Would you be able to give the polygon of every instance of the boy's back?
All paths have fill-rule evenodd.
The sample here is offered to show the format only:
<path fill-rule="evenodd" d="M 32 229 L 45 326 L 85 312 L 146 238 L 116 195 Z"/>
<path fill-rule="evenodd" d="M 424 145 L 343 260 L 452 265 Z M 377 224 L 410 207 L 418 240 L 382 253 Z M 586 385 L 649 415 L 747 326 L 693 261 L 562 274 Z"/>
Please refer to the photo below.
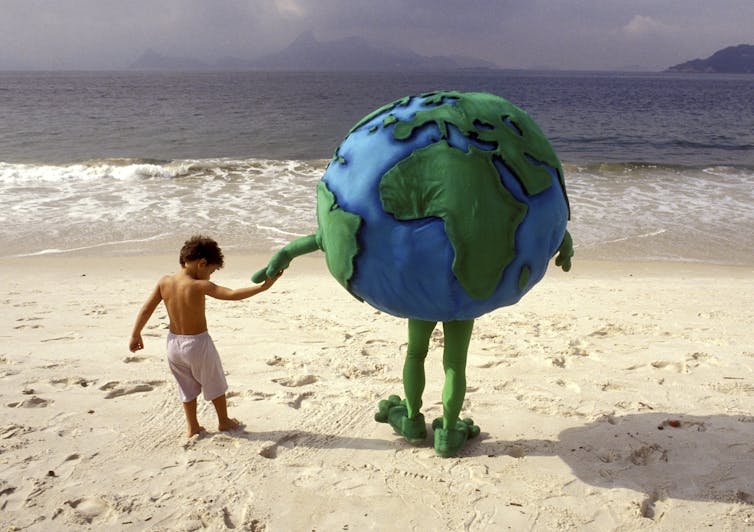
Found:
<path fill-rule="evenodd" d="M 175 274 L 164 276 L 158 283 L 160 294 L 167 310 L 170 321 L 170 332 L 182 335 L 195 335 L 207 331 L 207 325 L 205 311 L 205 297 L 208 281 L 194 279 L 183 270 Z"/>

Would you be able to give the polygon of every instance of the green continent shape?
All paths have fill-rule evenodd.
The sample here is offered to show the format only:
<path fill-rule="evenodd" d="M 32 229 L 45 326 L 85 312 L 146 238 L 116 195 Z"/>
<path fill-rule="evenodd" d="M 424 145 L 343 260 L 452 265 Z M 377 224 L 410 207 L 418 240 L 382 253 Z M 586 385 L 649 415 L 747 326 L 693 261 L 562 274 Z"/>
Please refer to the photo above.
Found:
<path fill-rule="evenodd" d="M 384 174 L 380 184 L 381 199 L 384 210 L 402 221 L 436 216 L 444 220 L 446 233 L 455 252 L 452 269 L 464 289 L 474 298 L 483 299 L 491 296 L 499 283 L 505 268 L 515 257 L 515 233 L 527 211 L 527 206 L 517 201 L 502 185 L 498 172 L 487 153 L 472 146 L 468 152 L 452 148 L 444 140 L 415 151 Z"/>
<path fill-rule="evenodd" d="M 441 91 L 422 95 L 425 104 L 433 106 L 426 110 L 417 112 L 410 122 L 400 122 L 394 127 L 393 136 L 398 140 L 406 140 L 413 134 L 414 130 L 431 122 L 436 123 L 444 140 L 448 138 L 447 124 L 454 124 L 466 137 L 496 146 L 489 154 L 498 156 L 520 182 L 528 195 L 538 194 L 551 186 L 552 180 L 550 173 L 542 166 L 536 162 L 545 163 L 557 171 L 560 184 L 565 196 L 565 187 L 561 165 L 547 138 L 528 114 L 507 100 L 488 93 L 466 93 L 451 91 Z"/>
<path fill-rule="evenodd" d="M 357 235 L 363 219 L 355 214 L 345 211 L 338 206 L 334 195 L 322 180 L 317 186 L 317 219 L 318 223 L 317 240 L 320 248 L 324 251 L 328 268 L 335 279 L 348 290 L 348 283 L 354 272 L 353 262 L 359 250 L 357 239 Z"/>
<path fill-rule="evenodd" d="M 410 101 L 411 97 L 404 97 L 400 99 L 385 105 L 377 109 L 371 113 L 364 117 L 356 124 L 352 128 L 349 132 L 349 134 L 355 131 L 376 117 L 384 113 L 386 113 L 397 107 L 402 106 L 406 106 Z"/>

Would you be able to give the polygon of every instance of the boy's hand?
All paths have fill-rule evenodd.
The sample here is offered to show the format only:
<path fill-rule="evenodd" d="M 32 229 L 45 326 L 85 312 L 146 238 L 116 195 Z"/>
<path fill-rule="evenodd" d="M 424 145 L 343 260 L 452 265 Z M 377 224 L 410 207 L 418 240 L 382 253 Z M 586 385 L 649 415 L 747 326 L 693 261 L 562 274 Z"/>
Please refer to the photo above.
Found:
<path fill-rule="evenodd" d="M 130 351 L 133 352 L 143 349 L 143 341 L 141 337 L 141 335 L 136 335 L 131 338 L 129 346 Z"/>
<path fill-rule="evenodd" d="M 272 277 L 266 277 L 263 283 L 262 284 L 262 288 L 265 290 L 269 288 L 284 274 L 281 270 L 276 276 Z"/>

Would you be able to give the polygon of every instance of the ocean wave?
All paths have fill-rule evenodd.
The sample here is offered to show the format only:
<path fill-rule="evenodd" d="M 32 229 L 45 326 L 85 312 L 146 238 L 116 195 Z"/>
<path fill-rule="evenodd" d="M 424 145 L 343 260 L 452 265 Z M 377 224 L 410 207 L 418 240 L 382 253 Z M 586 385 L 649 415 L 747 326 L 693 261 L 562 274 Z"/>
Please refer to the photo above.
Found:
<path fill-rule="evenodd" d="M 307 173 L 324 170 L 327 161 L 276 160 L 255 158 L 247 159 L 195 159 L 173 160 L 129 159 L 102 159 L 56 165 L 50 164 L 12 163 L 0 162 L 0 184 L 10 184 L 14 185 L 82 181 L 87 182 L 111 179 L 121 181 L 127 181 L 149 179 L 173 179 L 190 178 L 227 179 L 235 177 L 242 178 L 249 175 L 271 176 L 288 172 Z"/>
<path fill-rule="evenodd" d="M 176 164 L 169 162 L 149 162 L 125 160 L 104 160 L 61 165 L 0 163 L 0 183 L 15 184 L 50 183 L 77 181 L 93 181 L 105 179 L 111 179 L 124 180 L 142 178 L 164 177 L 169 178 L 178 176 L 186 172 L 186 167 L 181 164 Z"/>
<path fill-rule="evenodd" d="M 321 176 L 326 168 L 328 160 L 283 160 L 256 158 L 242 159 L 221 158 L 167 160 L 121 158 L 117 159 L 99 159 L 66 164 L 0 163 L 0 185 L 23 185 L 83 182 L 92 182 L 104 180 L 129 181 L 160 179 L 172 180 L 189 178 L 210 180 L 217 179 L 272 178 L 279 176 L 294 175 Z M 680 175 L 695 170 L 710 175 L 754 179 L 754 167 L 743 165 L 687 165 L 628 161 L 616 162 L 563 163 L 566 176 L 574 174 L 587 174 L 605 178 L 630 176 L 636 178 L 644 176 L 655 179 L 659 177 Z"/>
<path fill-rule="evenodd" d="M 312 232 L 316 226 L 315 189 L 328 161 L 281 161 L 262 159 L 213 159 L 162 161 L 129 159 L 108 159 L 60 165 L 0 164 L 0 238 L 5 256 L 50 254 L 94 251 L 130 254 L 135 249 L 160 247 L 198 231 L 222 236 L 229 245 L 267 249 L 283 244 L 295 237 Z"/>
<path fill-rule="evenodd" d="M 567 175 L 571 173 L 588 173 L 605 177 L 630 174 L 639 176 L 644 175 L 651 178 L 655 178 L 659 176 L 678 175 L 696 171 L 710 173 L 721 172 L 727 175 L 749 177 L 754 178 L 754 166 L 733 164 L 727 165 L 689 165 L 652 162 L 632 161 L 612 162 L 563 163 L 563 168 Z"/>
<path fill-rule="evenodd" d="M 195 231 L 216 235 L 225 245 L 268 252 L 316 229 L 316 186 L 329 161 L 250 159 L 100 159 L 60 165 L 44 165 L 0 163 L 0 241 L 3 245 L 2 255 L 45 255 L 77 252 L 138 253 L 140 249 L 171 249 Z M 570 230 L 580 254 L 630 255 L 637 258 L 662 256 L 692 260 L 709 260 L 720 255 L 735 263 L 754 262 L 754 249 L 749 236 L 754 228 L 754 169 L 732 165 L 708 165 L 699 167 L 635 162 L 607 162 L 563 165 L 571 206 Z"/>

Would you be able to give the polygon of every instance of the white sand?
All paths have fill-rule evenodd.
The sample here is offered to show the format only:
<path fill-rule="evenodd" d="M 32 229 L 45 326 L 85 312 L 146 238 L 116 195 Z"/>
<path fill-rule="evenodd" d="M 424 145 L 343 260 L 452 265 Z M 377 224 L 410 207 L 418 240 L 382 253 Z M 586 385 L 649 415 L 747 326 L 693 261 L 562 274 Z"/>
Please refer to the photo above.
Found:
<path fill-rule="evenodd" d="M 167 320 L 161 306 L 144 332 L 146 348 L 134 356 L 126 349 L 134 317 L 160 274 L 175 270 L 176 257 L 125 258 L 51 257 L 0 260 L 3 283 L 0 358 L 0 529 L 61 530 L 263 530 L 267 531 L 394 530 L 742 530 L 754 526 L 754 269 L 697 265 L 587 263 L 576 257 L 570 274 L 551 268 L 544 280 L 518 305 L 478 318 L 469 353 L 467 396 L 463 415 L 473 417 L 483 431 L 457 458 L 439 459 L 430 445 L 413 448 L 373 417 L 378 400 L 402 391 L 401 371 L 407 324 L 356 301 L 327 274 L 321 255 L 299 258 L 271 291 L 242 302 L 208 301 L 208 322 L 228 375 L 230 413 L 246 423 L 245 430 L 219 434 L 211 405 L 200 399 L 200 419 L 209 433 L 187 440 L 182 409 L 163 355 Z M 425 411 L 428 421 L 440 414 L 442 334 L 437 330 L 429 355 Z M 227 266 L 212 279 L 227 286 L 240 286 L 267 258 L 227 255 Z"/>

